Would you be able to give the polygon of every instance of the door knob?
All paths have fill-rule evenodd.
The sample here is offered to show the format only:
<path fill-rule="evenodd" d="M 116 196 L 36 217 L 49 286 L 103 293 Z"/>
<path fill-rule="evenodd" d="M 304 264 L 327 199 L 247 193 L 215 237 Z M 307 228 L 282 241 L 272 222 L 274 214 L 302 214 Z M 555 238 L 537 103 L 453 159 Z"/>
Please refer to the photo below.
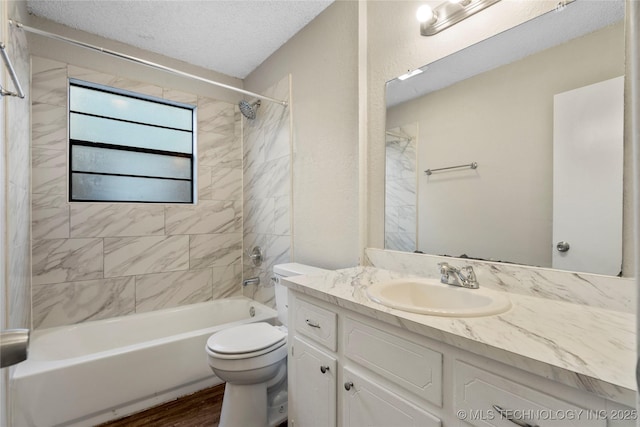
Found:
<path fill-rule="evenodd" d="M 330 368 L 329 366 L 323 366 L 325 365 L 321 366 L 320 367 L 321 374 L 322 373 L 324 374 L 331 369 Z"/>
<path fill-rule="evenodd" d="M 349 391 L 354 385 L 353 382 L 349 381 L 347 382 L 345 382 L 344 385 L 345 390 Z"/>
<path fill-rule="evenodd" d="M 569 251 L 570 247 L 570 245 L 568 242 L 564 241 L 561 241 L 557 243 L 556 247 L 559 252 L 565 252 Z"/>

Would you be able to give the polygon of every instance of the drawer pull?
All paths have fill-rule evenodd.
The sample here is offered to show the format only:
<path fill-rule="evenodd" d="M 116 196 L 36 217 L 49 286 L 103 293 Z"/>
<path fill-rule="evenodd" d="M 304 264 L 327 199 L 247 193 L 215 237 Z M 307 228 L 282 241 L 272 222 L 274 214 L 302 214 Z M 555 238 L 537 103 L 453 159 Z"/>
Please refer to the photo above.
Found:
<path fill-rule="evenodd" d="M 494 410 L 496 410 L 500 415 L 500 416 L 509 421 L 521 427 L 540 427 L 536 424 L 530 424 L 526 422 L 519 419 L 513 418 L 513 417 L 509 415 L 509 411 L 506 410 L 497 405 L 493 405 Z"/>
<path fill-rule="evenodd" d="M 314 320 L 306 319 L 306 324 L 311 327 L 316 328 L 320 328 L 320 324 Z"/>
<path fill-rule="evenodd" d="M 345 390 L 349 391 L 354 385 L 353 382 L 349 381 L 347 382 L 345 382 L 344 385 Z"/>
<path fill-rule="evenodd" d="M 329 366 L 323 366 L 325 365 L 321 366 L 320 365 L 320 370 L 322 374 L 324 374 L 331 369 L 330 368 Z"/>

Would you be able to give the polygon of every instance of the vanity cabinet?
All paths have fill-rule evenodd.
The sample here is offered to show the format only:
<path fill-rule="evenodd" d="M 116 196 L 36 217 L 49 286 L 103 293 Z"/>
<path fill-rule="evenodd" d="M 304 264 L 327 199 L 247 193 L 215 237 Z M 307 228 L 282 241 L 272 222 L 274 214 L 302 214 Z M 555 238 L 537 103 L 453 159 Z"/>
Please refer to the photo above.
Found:
<path fill-rule="evenodd" d="M 329 427 L 398 426 L 512 427 L 517 425 L 531 427 L 628 427 L 635 426 L 634 410 L 589 393 L 566 386 L 397 327 L 373 318 L 377 313 L 368 313 L 371 317 L 289 290 L 289 336 L 291 351 L 288 362 L 289 376 L 289 427 Z"/>
<path fill-rule="evenodd" d="M 311 301 L 289 293 L 289 324 L 290 356 L 288 360 L 289 382 L 289 426 L 294 427 L 329 427 L 337 425 L 348 427 L 372 426 L 437 427 L 442 425 L 440 420 L 428 411 L 405 398 L 391 391 L 386 382 L 391 382 L 420 397 L 441 404 L 441 372 L 442 358 L 440 354 L 427 348 L 371 327 L 362 322 L 346 317 L 339 328 L 338 314 L 321 302 Z M 366 371 L 378 372 L 382 379 L 376 378 Z"/>

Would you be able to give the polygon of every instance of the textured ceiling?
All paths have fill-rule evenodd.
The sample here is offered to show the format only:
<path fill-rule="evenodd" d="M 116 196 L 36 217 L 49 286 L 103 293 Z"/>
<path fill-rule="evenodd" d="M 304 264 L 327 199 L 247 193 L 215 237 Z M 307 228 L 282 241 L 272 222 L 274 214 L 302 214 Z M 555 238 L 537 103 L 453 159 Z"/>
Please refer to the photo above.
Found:
<path fill-rule="evenodd" d="M 334 1 L 332 0 L 129 0 L 27 0 L 30 13 L 76 29 L 81 30 L 239 78 L 244 78 L 289 39 Z"/>

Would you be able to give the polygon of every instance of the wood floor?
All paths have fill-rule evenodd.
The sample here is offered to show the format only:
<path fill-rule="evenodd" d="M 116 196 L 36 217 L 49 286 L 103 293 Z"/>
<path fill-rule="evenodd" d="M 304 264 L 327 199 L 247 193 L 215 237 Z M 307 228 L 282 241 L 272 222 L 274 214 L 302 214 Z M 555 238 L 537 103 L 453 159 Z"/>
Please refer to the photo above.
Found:
<path fill-rule="evenodd" d="M 204 427 L 218 426 L 224 391 L 224 383 L 192 394 L 129 416 L 100 425 L 100 427 Z"/>
<path fill-rule="evenodd" d="M 218 426 L 224 392 L 225 385 L 221 384 L 180 398 L 176 400 L 162 404 L 141 412 L 116 420 L 102 424 L 98 427 L 211 427 Z M 287 427 L 286 421 L 277 427 Z"/>

